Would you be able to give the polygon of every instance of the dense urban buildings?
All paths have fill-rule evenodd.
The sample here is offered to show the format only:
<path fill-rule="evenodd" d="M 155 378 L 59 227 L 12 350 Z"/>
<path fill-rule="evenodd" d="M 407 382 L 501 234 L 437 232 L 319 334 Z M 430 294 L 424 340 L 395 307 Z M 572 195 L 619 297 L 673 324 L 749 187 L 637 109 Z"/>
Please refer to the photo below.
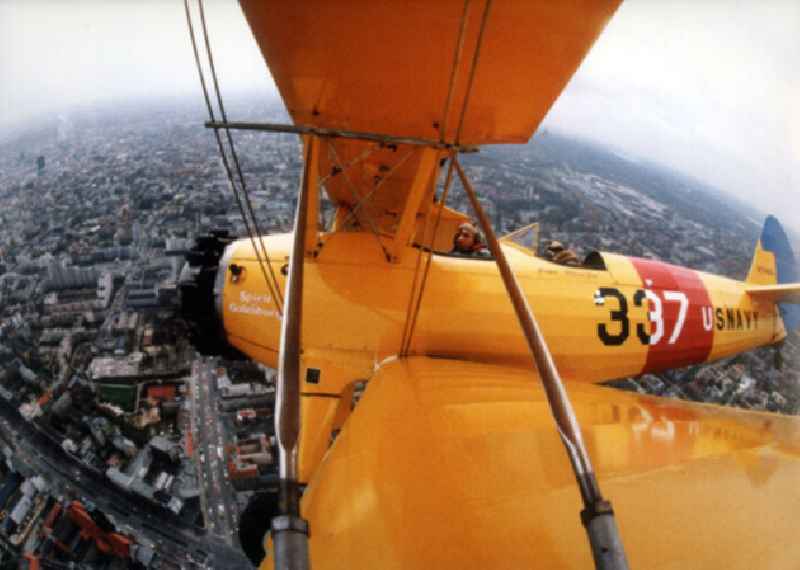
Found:
<path fill-rule="evenodd" d="M 253 494 L 276 488 L 273 412 L 275 373 L 250 363 L 200 357 L 190 344 L 185 323 L 178 317 L 178 280 L 184 257 L 196 237 L 219 227 L 241 235 L 244 231 L 212 138 L 199 107 L 184 105 L 145 111 L 84 112 L 30 129 L 0 146 L 0 451 L 0 551 L 5 560 L 21 559 L 30 568 L 62 567 L 71 562 L 99 568 L 172 568 L 247 567 L 239 548 L 239 519 Z M 750 219 L 748 210 L 695 181 L 553 133 L 541 132 L 528 146 L 486 149 L 463 160 L 501 234 L 538 221 L 541 241 L 557 238 L 582 254 L 597 249 L 655 258 L 741 279 L 746 273 L 761 220 Z M 615 388 L 790 414 L 800 413 L 800 342 L 795 334 L 779 350 L 762 349 L 709 365 L 610 382 Z M 301 163 L 296 137 L 237 132 L 237 146 L 261 230 L 289 231 Z M 262 120 L 286 120 L 281 110 L 244 100 L 232 112 Z M 449 206 L 468 212 L 466 197 L 455 188 Z"/>

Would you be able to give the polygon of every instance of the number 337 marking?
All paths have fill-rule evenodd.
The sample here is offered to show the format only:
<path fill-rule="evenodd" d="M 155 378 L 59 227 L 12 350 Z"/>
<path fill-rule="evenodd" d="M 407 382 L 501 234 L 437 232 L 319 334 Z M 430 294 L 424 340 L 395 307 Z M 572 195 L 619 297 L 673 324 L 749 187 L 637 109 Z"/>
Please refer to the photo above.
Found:
<path fill-rule="evenodd" d="M 689 305 L 688 297 L 682 291 L 663 291 L 663 301 L 655 291 L 648 289 L 641 289 L 636 291 L 633 297 L 633 302 L 636 307 L 642 307 L 645 300 L 650 302 L 651 308 L 648 312 L 648 321 L 651 326 L 646 327 L 641 323 L 636 323 L 636 330 L 637 336 L 643 345 L 656 345 L 663 339 L 665 331 L 663 308 L 663 302 L 679 303 L 678 317 L 667 342 L 671 345 L 676 343 L 684 326 L 685 320 Z M 598 335 L 603 343 L 610 346 L 618 346 L 623 344 L 630 335 L 630 321 L 628 315 L 628 303 L 626 298 L 617 288 L 599 288 L 595 294 L 595 304 L 604 305 L 607 299 L 614 299 L 617 303 L 619 308 L 610 310 L 611 323 L 619 323 L 619 332 L 615 334 L 609 332 L 609 323 L 602 323 L 597 326 Z"/>

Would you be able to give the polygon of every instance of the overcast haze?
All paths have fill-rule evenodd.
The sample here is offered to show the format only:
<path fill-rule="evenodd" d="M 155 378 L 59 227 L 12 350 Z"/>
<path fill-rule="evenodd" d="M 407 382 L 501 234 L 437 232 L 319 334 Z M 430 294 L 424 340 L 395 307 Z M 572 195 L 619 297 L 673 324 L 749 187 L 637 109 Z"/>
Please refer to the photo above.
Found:
<path fill-rule="evenodd" d="M 660 161 L 756 205 L 763 212 L 772 212 L 800 233 L 800 4 L 797 0 L 756 2 L 634 0 L 623 4 L 569 86 L 546 119 L 546 126 L 606 144 L 627 156 Z M 0 128 L 24 125 L 39 118 L 80 105 L 169 98 L 201 97 L 181 1 L 91 2 L 0 0 Z M 251 91 L 267 98 L 278 97 L 236 1 L 218 0 L 205 3 L 212 40 L 224 93 Z"/>

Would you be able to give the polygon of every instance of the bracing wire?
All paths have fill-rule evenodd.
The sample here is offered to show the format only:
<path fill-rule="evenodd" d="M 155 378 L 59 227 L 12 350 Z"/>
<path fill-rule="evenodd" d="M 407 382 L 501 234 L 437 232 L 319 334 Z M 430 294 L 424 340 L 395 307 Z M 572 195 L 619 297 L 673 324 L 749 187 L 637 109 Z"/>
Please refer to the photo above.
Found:
<path fill-rule="evenodd" d="M 345 173 L 353 167 L 367 159 L 379 146 L 376 144 L 366 148 L 357 156 L 342 166 L 334 165 L 330 173 L 319 179 L 318 186 L 322 191 L 323 187 L 327 193 L 328 191 L 327 182 L 340 174 Z M 323 214 L 323 226 L 328 227 L 328 223 L 325 223 L 324 216 L 321 208 L 319 213 Z M 326 145 L 332 144 L 331 141 L 326 141 Z M 329 156 L 332 160 L 331 154 L 329 149 Z M 319 203 L 323 203 L 321 199 Z M 336 204 L 340 206 L 342 204 Z"/>
<path fill-rule="evenodd" d="M 260 229 L 252 206 L 243 174 L 230 130 L 226 128 L 225 130 L 233 161 L 240 181 L 244 204 L 250 216 L 252 224 L 256 234 L 272 280 L 277 298 L 279 311 L 283 301 L 274 270 L 265 245 L 263 241 L 263 234 Z M 227 123 L 227 117 L 222 98 L 210 44 L 210 40 L 205 17 L 203 0 L 198 0 L 198 4 L 209 63 L 216 95 L 223 122 Z M 263 272 L 263 262 L 259 257 L 259 262 L 262 266 Z M 258 251 L 256 247 L 256 253 L 258 259 Z"/>
<path fill-rule="evenodd" d="M 382 179 L 366 194 L 354 205 L 342 225 L 347 225 L 351 220 L 355 219 L 357 212 L 368 203 L 371 198 L 381 187 L 385 182 L 389 180 L 392 176 L 416 151 L 415 149 L 411 149 L 411 150 L 398 160 L 398 161 Z"/>
<path fill-rule="evenodd" d="M 448 119 L 452 100 L 455 88 L 456 80 L 463 50 L 465 32 L 468 18 L 470 0 L 465 0 L 459 29 L 459 33 L 456 45 L 449 83 L 449 87 L 440 125 L 440 142 L 445 143 Z"/>
<path fill-rule="evenodd" d="M 253 248 L 259 260 L 259 264 L 266 283 L 274 299 L 278 300 L 280 298 L 274 293 L 278 283 L 275 283 L 268 278 L 260 259 L 251 228 L 238 192 L 223 144 L 219 132 L 215 130 L 215 135 L 223 165 L 226 171 L 231 189 L 240 212 Z M 213 106 L 209 97 L 208 90 L 197 47 L 196 38 L 189 5 L 189 0 L 184 0 L 184 4 L 191 41 L 203 93 L 206 105 L 210 118 L 214 121 L 214 113 Z M 282 311 L 280 304 L 276 303 L 279 313 Z"/>
<path fill-rule="evenodd" d="M 484 38 L 484 34 L 488 20 L 492 2 L 492 0 L 487 0 L 484 10 L 481 22 L 478 39 L 470 69 L 467 89 L 460 115 L 455 142 L 458 146 L 461 142 L 461 135 L 472 92 L 476 71 L 480 57 L 481 50 Z"/>
<path fill-rule="evenodd" d="M 327 182 L 335 176 L 352 168 L 370 156 L 379 145 L 375 144 L 367 148 L 354 158 L 342 166 L 342 171 L 338 170 L 339 166 L 335 166 L 338 169 L 323 177 L 319 181 L 319 186 L 325 186 Z M 330 142 L 326 144 L 331 144 Z"/>
<path fill-rule="evenodd" d="M 354 200 L 358 200 L 359 196 L 344 167 L 340 159 L 332 141 L 329 141 L 327 145 L 331 159 L 342 174 L 346 184 L 352 195 Z M 378 228 L 369 212 L 365 207 L 365 218 L 378 244 L 382 250 L 386 258 L 389 259 L 389 253 L 381 240 Z M 346 226 L 350 218 L 373 192 L 378 188 L 383 180 L 372 191 L 359 201 L 350 212 L 343 225 Z M 393 171 L 390 171 L 387 177 L 391 175 Z"/>
<path fill-rule="evenodd" d="M 245 181 L 230 131 L 226 129 L 228 143 L 241 186 L 244 199 L 239 195 L 239 191 L 226 153 L 219 132 L 215 128 L 215 135 L 223 162 L 231 187 L 263 276 L 272 296 L 276 302 L 276 307 L 281 315 L 283 301 L 278 283 L 255 215 L 248 195 Z M 193 25 L 188 0 L 184 0 L 191 41 L 206 104 L 211 120 L 215 120 L 214 113 L 200 59 Z M 222 99 L 213 59 L 202 0 L 198 0 L 200 15 L 206 50 L 209 62 L 217 100 L 223 120 L 227 123 L 227 118 Z M 268 278 L 264 258 L 269 272 Z"/>
<path fill-rule="evenodd" d="M 410 349 L 417 322 L 417 318 L 419 314 L 430 269 L 433 255 L 433 249 L 438 231 L 442 215 L 453 179 L 454 165 L 453 157 L 451 156 L 442 193 L 438 203 L 438 210 L 431 237 L 431 241 L 428 248 L 428 254 L 419 287 L 419 292 L 416 296 L 416 300 L 414 308 L 409 319 L 407 314 L 407 327 L 404 333 L 404 341 L 401 348 L 401 355 L 406 355 Z M 417 269 L 418 269 L 421 258 L 423 248 L 421 246 L 417 262 Z M 414 298 L 413 291 L 410 303 Z M 414 283 L 416 284 L 416 270 Z"/>
<path fill-rule="evenodd" d="M 432 251 L 429 252 L 416 300 L 413 312 L 408 313 L 416 292 L 417 278 L 421 257 L 420 251 L 412 285 L 412 293 L 407 310 L 407 318 L 401 345 L 401 355 L 406 355 L 410 348 L 430 268 L 432 257 Z M 492 0 L 487 0 L 485 5 L 476 46 L 470 68 L 466 93 L 460 114 L 455 140 L 455 144 L 459 146 L 462 131 L 473 87 L 476 71 L 480 58 L 481 49 L 492 3 Z M 463 51 L 463 37 L 469 9 L 469 0 L 465 0 L 459 33 L 450 80 L 450 85 L 440 132 L 440 139 L 444 141 L 446 121 L 452 96 L 457 69 Z M 451 183 L 455 156 L 451 156 L 445 184 L 433 232 L 433 239 L 435 239 L 445 202 Z"/>
<path fill-rule="evenodd" d="M 408 339 L 409 329 L 412 317 L 412 309 L 419 285 L 419 279 L 422 256 L 423 258 L 424 243 L 419 243 L 419 245 L 411 287 L 406 310 L 406 315 L 401 342 L 400 357 L 407 356 L 407 346 L 411 344 Z M 423 242 L 428 233 L 428 229 L 431 217 L 428 213 L 426 217 L 420 242 Z M 435 238 L 435 232 L 430 242 L 432 245 Z"/>

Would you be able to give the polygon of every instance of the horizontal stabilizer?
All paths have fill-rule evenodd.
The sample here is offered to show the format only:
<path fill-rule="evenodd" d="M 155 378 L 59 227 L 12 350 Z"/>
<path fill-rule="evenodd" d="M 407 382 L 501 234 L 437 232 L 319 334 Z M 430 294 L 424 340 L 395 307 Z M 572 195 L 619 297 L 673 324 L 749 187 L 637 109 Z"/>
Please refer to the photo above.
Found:
<path fill-rule="evenodd" d="M 793 303 L 800 304 L 800 283 L 792 283 L 790 284 L 766 285 L 760 285 L 747 287 L 746 291 L 748 295 L 758 299 L 778 303 Z"/>

